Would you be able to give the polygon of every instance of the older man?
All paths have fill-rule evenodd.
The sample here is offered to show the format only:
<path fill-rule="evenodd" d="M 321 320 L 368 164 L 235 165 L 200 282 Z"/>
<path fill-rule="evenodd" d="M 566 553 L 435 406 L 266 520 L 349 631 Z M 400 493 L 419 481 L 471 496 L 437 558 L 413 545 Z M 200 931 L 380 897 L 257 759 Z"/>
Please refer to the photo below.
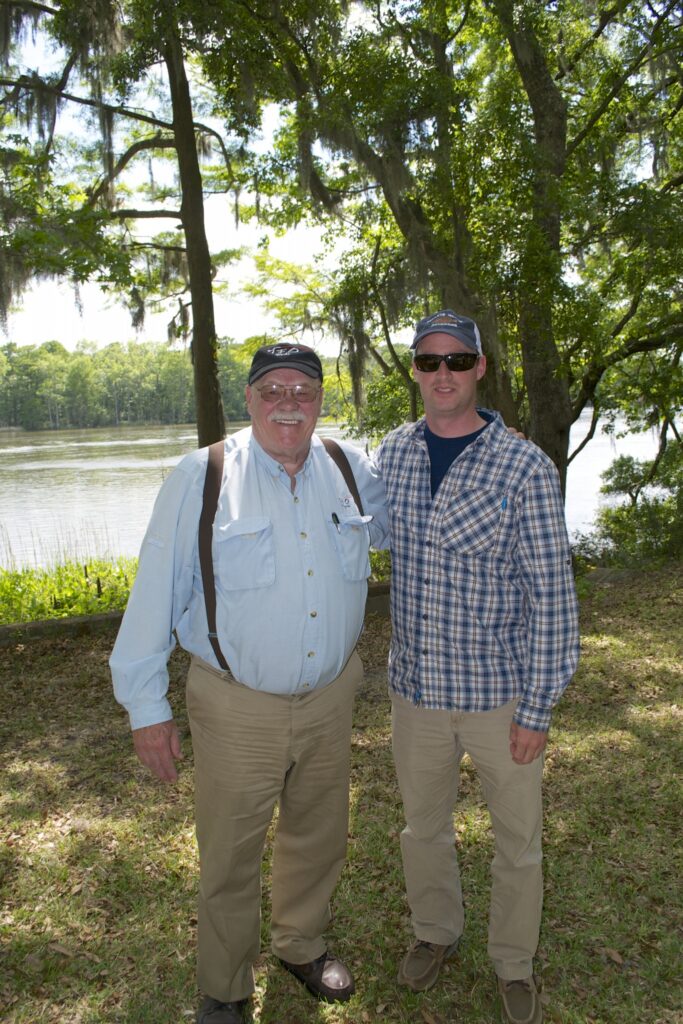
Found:
<path fill-rule="evenodd" d="M 206 573 L 202 575 L 198 534 L 209 450 L 203 449 L 184 457 L 160 490 L 142 547 L 137 577 L 111 658 L 116 697 L 129 712 L 137 755 L 161 780 L 174 781 L 181 746 L 167 699 L 167 661 L 177 639 L 193 655 L 186 688 L 195 764 L 196 822 L 200 861 L 198 980 L 205 997 L 197 1015 L 198 1024 L 236 1024 L 243 1020 L 253 988 L 252 965 L 259 952 L 261 857 L 275 803 L 280 803 L 272 872 L 272 949 L 283 965 L 315 995 L 330 1002 L 348 1000 L 355 989 L 349 969 L 328 953 L 323 934 L 330 921 L 329 903 L 346 851 L 352 701 L 363 670 L 355 646 L 363 621 L 371 543 L 384 544 L 387 526 L 383 487 L 376 471 L 360 450 L 343 444 L 364 509 L 361 515 L 346 479 L 314 432 L 322 404 L 322 367 L 316 352 L 305 346 L 273 345 L 260 348 L 253 358 L 245 394 L 252 426 L 227 437 L 210 550 L 215 584 L 215 629 L 208 625 Z"/>
<path fill-rule="evenodd" d="M 478 770 L 495 834 L 488 949 L 498 980 L 504 1020 L 512 1024 L 539 1024 L 543 1015 L 531 964 L 538 944 L 542 899 L 541 848 L 541 797 L 542 757 L 553 708 L 576 668 L 578 652 L 577 609 L 558 475 L 551 461 L 540 449 L 507 431 L 498 416 L 476 406 L 477 383 L 487 370 L 477 324 L 450 310 L 442 310 L 418 322 L 413 341 L 413 371 L 424 401 L 425 418 L 390 432 L 378 449 L 376 460 L 384 479 L 390 511 L 392 566 L 391 608 L 393 629 L 389 665 L 395 762 L 407 823 L 400 842 L 415 939 L 399 967 L 398 981 L 419 992 L 436 982 L 443 961 L 454 953 L 465 922 L 453 828 L 460 760 L 467 752 Z"/>

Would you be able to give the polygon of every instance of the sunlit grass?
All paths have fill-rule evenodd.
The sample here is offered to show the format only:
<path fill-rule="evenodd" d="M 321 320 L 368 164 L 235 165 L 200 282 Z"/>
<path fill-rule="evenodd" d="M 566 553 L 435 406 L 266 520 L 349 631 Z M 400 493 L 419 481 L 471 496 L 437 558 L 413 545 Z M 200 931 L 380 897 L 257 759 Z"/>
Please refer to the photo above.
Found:
<path fill-rule="evenodd" d="M 180 1024 L 193 1019 L 197 1000 L 194 976 L 197 857 L 193 828 L 191 749 L 182 693 L 187 657 L 178 651 L 171 660 L 171 697 L 186 752 L 178 786 L 167 789 L 150 778 L 134 758 L 126 718 L 112 699 L 107 664 L 113 633 L 91 637 L 38 640 L 0 652 L 0 681 L 3 693 L 0 870 L 3 965 L 0 977 L 0 1018 L 8 1024 Z M 682 710 L 683 576 L 680 564 L 662 572 L 596 581 L 582 605 L 582 665 L 555 716 L 545 773 L 545 912 L 539 959 L 547 1024 L 681 1024 L 678 930 L 680 919 L 680 731 Z M 262 1024 L 490 1024 L 500 1019 L 486 942 L 492 836 L 476 773 L 466 760 L 455 822 L 467 911 L 466 929 L 457 955 L 432 991 L 416 996 L 396 986 L 396 969 L 411 937 L 399 852 L 402 811 L 391 759 L 389 708 L 384 669 L 390 626 L 373 615 L 360 645 L 368 676 L 356 704 L 352 754 L 352 806 L 348 862 L 335 895 L 329 945 L 355 969 L 358 992 L 346 1006 L 318 1006 L 268 954 L 270 842 L 265 857 L 262 950 L 256 972 L 255 1020 Z"/>

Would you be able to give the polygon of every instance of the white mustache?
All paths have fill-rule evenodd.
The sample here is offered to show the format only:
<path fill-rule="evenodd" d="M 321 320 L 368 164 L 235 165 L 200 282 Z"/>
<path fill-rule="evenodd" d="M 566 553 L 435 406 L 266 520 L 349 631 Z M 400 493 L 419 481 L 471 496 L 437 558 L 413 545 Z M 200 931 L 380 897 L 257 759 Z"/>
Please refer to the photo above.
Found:
<path fill-rule="evenodd" d="M 303 422 L 306 420 L 306 415 L 299 411 L 286 412 L 282 411 L 275 411 L 268 416 L 268 421 L 270 422 L 291 423 L 292 421 Z"/>

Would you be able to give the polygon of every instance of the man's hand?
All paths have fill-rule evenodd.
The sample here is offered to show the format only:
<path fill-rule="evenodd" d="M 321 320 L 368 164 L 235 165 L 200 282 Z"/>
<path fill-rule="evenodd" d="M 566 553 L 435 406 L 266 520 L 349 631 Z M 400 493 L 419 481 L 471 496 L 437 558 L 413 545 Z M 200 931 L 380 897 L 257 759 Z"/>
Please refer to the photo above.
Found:
<path fill-rule="evenodd" d="M 182 759 L 183 755 L 181 750 L 179 733 L 173 719 L 161 723 L 133 730 L 133 741 L 137 755 L 144 765 L 148 768 L 161 780 L 167 782 L 176 782 L 178 775 L 174 761 Z"/>
<path fill-rule="evenodd" d="M 510 750 L 513 761 L 518 764 L 528 764 L 540 756 L 547 743 L 547 732 L 538 731 L 525 728 L 513 721 L 510 727 Z"/>

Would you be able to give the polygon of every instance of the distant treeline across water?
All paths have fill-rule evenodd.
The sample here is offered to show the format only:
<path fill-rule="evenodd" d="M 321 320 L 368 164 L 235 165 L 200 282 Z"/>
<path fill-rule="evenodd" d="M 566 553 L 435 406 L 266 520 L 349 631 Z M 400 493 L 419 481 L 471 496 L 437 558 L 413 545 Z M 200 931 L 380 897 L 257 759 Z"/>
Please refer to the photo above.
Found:
<path fill-rule="evenodd" d="M 85 345 L 75 351 L 69 351 L 54 340 L 38 346 L 21 346 L 11 343 L 0 348 L 0 428 L 19 428 L 27 431 L 95 428 L 113 426 L 148 424 L 181 425 L 195 422 L 195 408 L 193 370 L 189 349 L 148 342 L 114 343 L 100 349 Z M 252 353 L 242 345 L 224 343 L 218 346 L 218 378 L 226 418 L 232 423 L 248 418 L 243 392 Z M 343 401 L 335 373 L 326 374 L 324 415 L 343 417 Z"/>

